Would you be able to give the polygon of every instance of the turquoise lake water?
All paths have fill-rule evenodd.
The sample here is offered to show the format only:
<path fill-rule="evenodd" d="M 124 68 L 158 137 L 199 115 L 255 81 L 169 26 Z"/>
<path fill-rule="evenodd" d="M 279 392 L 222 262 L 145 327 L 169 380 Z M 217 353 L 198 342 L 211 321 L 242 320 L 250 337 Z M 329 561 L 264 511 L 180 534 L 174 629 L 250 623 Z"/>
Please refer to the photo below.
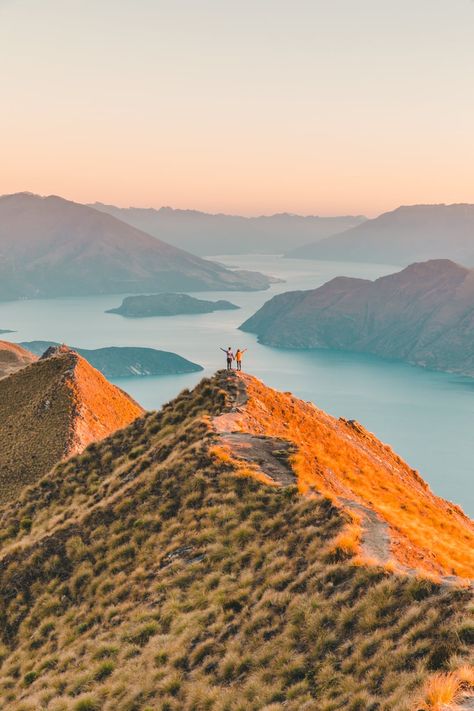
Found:
<path fill-rule="evenodd" d="M 204 366 L 204 372 L 188 375 L 122 379 L 116 382 L 147 408 L 156 408 L 199 380 L 224 365 L 224 355 L 218 347 L 248 347 L 243 367 L 261 379 L 268 385 L 311 401 L 331 414 L 357 420 L 394 449 L 422 474 L 436 493 L 461 505 L 468 514 L 474 515 L 473 459 L 474 449 L 474 379 L 436 372 L 371 356 L 330 351 L 295 351 L 271 348 L 257 343 L 255 336 L 237 330 L 238 326 L 274 294 L 289 290 L 314 288 L 339 275 L 373 278 L 397 271 L 396 267 L 384 265 L 289 260 L 267 255 L 222 255 L 214 258 L 228 266 L 258 270 L 285 279 L 287 283 L 274 285 L 266 292 L 213 292 L 195 294 L 200 297 L 212 299 L 225 298 L 240 306 L 240 310 L 201 315 L 129 319 L 103 311 L 121 303 L 122 296 L 108 296 L 0 303 L 0 328 L 16 328 L 16 332 L 3 337 L 13 341 L 36 340 L 54 340 L 85 348 L 118 345 L 147 346 L 175 352 Z"/>

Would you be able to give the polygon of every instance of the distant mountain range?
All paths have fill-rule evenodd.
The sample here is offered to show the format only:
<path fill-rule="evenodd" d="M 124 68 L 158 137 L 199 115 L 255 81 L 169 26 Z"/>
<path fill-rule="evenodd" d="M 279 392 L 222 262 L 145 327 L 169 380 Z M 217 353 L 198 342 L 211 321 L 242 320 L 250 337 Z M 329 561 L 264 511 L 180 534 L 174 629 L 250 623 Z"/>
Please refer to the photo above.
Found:
<path fill-rule="evenodd" d="M 269 280 L 261 274 L 243 271 L 234 271 L 176 248 L 129 225 L 101 211 L 54 196 L 42 197 L 25 193 L 0 197 L 0 300 L 114 293 L 140 293 L 154 291 L 259 290 L 269 287 Z"/>
<path fill-rule="evenodd" d="M 158 375 L 180 374 L 202 371 L 202 367 L 174 353 L 151 348 L 133 347 L 106 347 L 97 349 L 72 348 L 74 352 L 78 353 L 108 379 L 127 377 L 140 377 Z M 41 355 L 49 348 L 59 346 L 59 343 L 48 341 L 21 342 L 22 347 L 37 355 Z"/>
<path fill-rule="evenodd" d="M 143 409 L 123 391 L 110 383 L 84 359 L 65 347 L 49 350 L 42 358 L 0 380 L 0 502 L 12 498 L 26 485 L 31 484 L 47 472 L 60 460 L 80 452 L 90 443 L 104 438 L 116 430 L 126 426 L 143 413 Z"/>
<path fill-rule="evenodd" d="M 193 210 L 183 210 L 164 207 L 159 209 L 147 208 L 122 208 L 95 202 L 91 207 L 109 214 L 133 226 L 180 248 L 202 256 L 210 255 L 252 253 L 275 254 L 282 253 L 293 247 L 316 241 L 363 223 L 367 219 L 363 216 L 342 216 L 330 217 L 304 216 L 286 213 L 256 217 L 246 217 L 222 214 L 210 214 Z"/>
<path fill-rule="evenodd" d="M 403 206 L 393 211 L 388 212 L 335 236 L 286 251 L 286 256 L 293 258 L 385 263 L 405 266 L 413 262 L 442 258 L 447 258 L 469 267 L 474 267 L 474 205 L 464 204 L 442 205 L 423 205 Z"/>
<path fill-rule="evenodd" d="M 186 294 L 164 294 L 142 295 L 125 297 L 119 307 L 107 310 L 107 313 L 119 314 L 131 318 L 135 318 L 159 316 L 170 316 L 184 314 L 197 314 L 210 313 L 223 310 L 233 310 L 241 308 L 226 300 L 210 301 L 209 300 L 197 299 Z"/>
<path fill-rule="evenodd" d="M 316 290 L 288 292 L 275 296 L 241 326 L 241 330 L 257 333 L 261 342 L 273 346 L 306 349 L 338 349 L 371 353 L 437 369 L 474 376 L 474 270 L 469 270 L 448 260 L 432 260 L 424 263 L 416 263 L 395 274 L 379 278 L 374 282 L 361 279 L 337 277 Z"/>

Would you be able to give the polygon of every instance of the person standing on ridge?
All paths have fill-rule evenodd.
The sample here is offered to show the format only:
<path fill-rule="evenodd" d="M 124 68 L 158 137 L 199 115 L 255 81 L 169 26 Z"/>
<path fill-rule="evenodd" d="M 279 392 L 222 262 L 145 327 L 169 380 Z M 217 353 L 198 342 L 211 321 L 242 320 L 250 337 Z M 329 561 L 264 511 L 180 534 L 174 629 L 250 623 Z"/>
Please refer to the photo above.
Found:
<path fill-rule="evenodd" d="M 227 371 L 232 370 L 232 362 L 234 359 L 234 355 L 230 346 L 226 349 L 220 348 L 226 355 L 227 367 Z"/>
<path fill-rule="evenodd" d="M 242 350 L 238 348 L 235 355 L 235 359 L 237 364 L 237 371 L 241 371 L 242 359 L 244 353 L 246 352 L 247 348 L 246 348 Z"/>

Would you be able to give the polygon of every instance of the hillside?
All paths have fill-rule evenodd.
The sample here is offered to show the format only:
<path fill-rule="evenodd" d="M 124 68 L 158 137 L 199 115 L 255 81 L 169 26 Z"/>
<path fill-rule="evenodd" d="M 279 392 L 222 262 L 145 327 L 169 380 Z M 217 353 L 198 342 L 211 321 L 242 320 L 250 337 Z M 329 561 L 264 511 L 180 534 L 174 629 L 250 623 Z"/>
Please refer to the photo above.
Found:
<path fill-rule="evenodd" d="M 45 197 L 23 193 L 0 197 L 0 300 L 114 293 L 131 293 L 157 291 L 244 290 L 266 289 L 269 283 L 267 278 L 257 273 L 232 271 L 178 249 L 130 226 L 105 213 L 55 196 Z"/>
<path fill-rule="evenodd" d="M 444 259 L 448 258 L 469 267 L 474 267 L 474 205 L 464 204 L 442 205 L 423 205 L 403 206 L 325 240 L 308 244 L 288 251 L 286 256 L 294 258 L 385 263 L 405 266 L 413 262 L 440 258 Z"/>
<path fill-rule="evenodd" d="M 164 207 L 159 209 L 147 208 L 121 208 L 111 205 L 96 203 L 90 206 L 105 212 L 135 227 L 164 240 L 175 246 L 203 256 L 209 255 L 250 253 L 271 254 L 281 253 L 293 247 L 324 238 L 363 223 L 367 218 L 361 216 L 340 216 L 332 217 L 304 216 L 285 213 L 268 216 L 249 217 L 221 214 L 210 214 L 192 210 L 183 210 Z"/>
<path fill-rule="evenodd" d="M 194 363 L 174 353 L 150 348 L 134 347 L 107 347 L 96 349 L 84 349 L 72 347 L 74 351 L 78 353 L 108 379 L 127 377 L 139 377 L 197 372 L 203 370 L 202 366 Z M 42 355 L 49 347 L 61 345 L 59 343 L 49 341 L 30 341 L 19 344 L 36 355 Z"/>
<path fill-rule="evenodd" d="M 16 496 L 21 487 L 35 481 L 45 474 L 61 459 L 80 452 L 88 445 L 127 425 L 143 413 L 143 409 L 127 395 L 109 382 L 76 353 L 66 348 L 61 347 L 49 351 L 38 361 L 0 380 L 0 501 Z"/>
<path fill-rule="evenodd" d="M 400 272 L 371 281 L 351 278 L 339 277 L 314 290 L 285 293 L 274 297 L 241 326 L 241 330 L 257 333 L 260 341 L 269 345 L 293 348 L 328 348 L 373 353 L 384 357 L 403 360 L 426 367 L 474 376 L 474 272 L 447 260 L 432 260 L 424 263 L 413 264 Z"/>
<path fill-rule="evenodd" d="M 34 355 L 28 350 L 20 345 L 0 340 L 0 378 L 7 376 L 37 360 L 36 356 Z"/>
<path fill-rule="evenodd" d="M 150 711 L 238 711 L 243 708 L 255 711 L 408 711 L 420 708 L 440 711 L 438 687 L 448 701 L 468 693 L 472 681 L 472 592 L 449 574 L 473 576 L 473 525 L 458 509 L 434 496 L 421 479 L 389 449 L 355 423 L 339 421 L 288 394 L 273 392 L 253 377 L 221 373 L 181 395 L 157 413 L 151 413 L 58 467 L 14 501 L 1 507 L 0 587 L 3 642 L 0 693 L 8 711 Z M 406 566 L 437 572 L 439 582 L 406 570 Z"/>
<path fill-rule="evenodd" d="M 107 310 L 107 313 L 113 313 L 122 315 L 131 318 L 136 318 L 158 316 L 170 316 L 182 314 L 194 314 L 209 313 L 222 310 L 232 310 L 240 308 L 227 300 L 209 301 L 210 300 L 197 299 L 186 294 L 164 294 L 141 295 L 125 297 L 119 307 Z"/>

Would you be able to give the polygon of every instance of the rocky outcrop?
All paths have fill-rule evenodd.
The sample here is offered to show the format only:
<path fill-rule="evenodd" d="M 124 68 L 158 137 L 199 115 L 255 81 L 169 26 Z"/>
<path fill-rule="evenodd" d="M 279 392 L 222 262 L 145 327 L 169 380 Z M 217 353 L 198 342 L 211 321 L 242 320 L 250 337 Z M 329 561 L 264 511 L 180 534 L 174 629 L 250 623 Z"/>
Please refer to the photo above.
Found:
<path fill-rule="evenodd" d="M 314 348 L 337 349 L 371 353 L 432 368 L 474 376 L 474 272 L 447 260 L 432 260 L 427 262 L 414 264 L 395 274 L 380 278 L 373 282 L 367 280 L 339 277 L 314 290 L 284 293 L 273 298 L 241 326 L 242 330 L 257 333 L 261 342 L 273 346 L 308 349 Z"/>
<path fill-rule="evenodd" d="M 197 314 L 210 313 L 223 310 L 234 310 L 240 308 L 227 300 L 212 301 L 194 298 L 186 294 L 172 293 L 162 293 L 160 294 L 130 296 L 123 299 L 122 303 L 119 307 L 107 310 L 107 313 L 119 314 L 131 318 L 135 318 L 159 316 L 171 316 L 183 314 Z"/>

